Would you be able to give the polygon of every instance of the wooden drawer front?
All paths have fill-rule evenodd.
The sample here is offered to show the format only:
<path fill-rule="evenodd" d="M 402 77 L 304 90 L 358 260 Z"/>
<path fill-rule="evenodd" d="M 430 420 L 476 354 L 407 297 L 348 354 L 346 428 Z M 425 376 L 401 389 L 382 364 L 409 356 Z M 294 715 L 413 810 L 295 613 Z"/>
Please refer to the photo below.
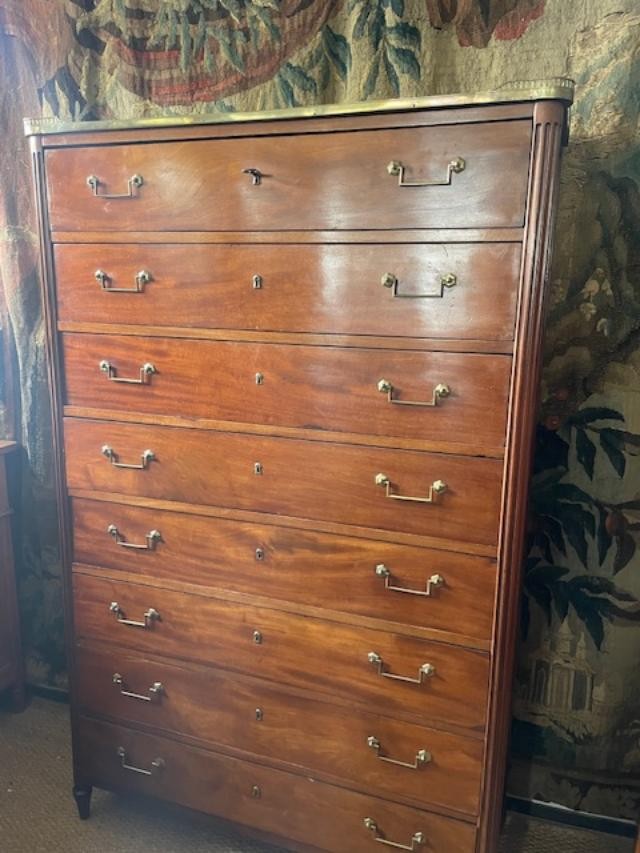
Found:
<path fill-rule="evenodd" d="M 97 421 L 66 419 L 65 440 L 68 483 L 71 489 L 93 490 L 258 511 L 444 538 L 494 545 L 497 541 L 502 465 L 498 460 L 332 444 L 320 442 Z M 378 474 L 389 476 L 391 492 L 425 498 L 431 490 L 434 503 L 423 503 L 389 498 L 384 483 L 376 484 Z M 447 491 L 436 495 L 431 484 L 440 480 L 447 484 Z M 144 469 L 115 468 L 114 464 L 145 465 Z"/>
<path fill-rule="evenodd" d="M 511 358 L 502 356 L 207 341 L 82 334 L 63 335 L 67 401 L 68 405 L 236 422 L 263 424 L 452 443 L 457 447 L 479 448 L 484 453 L 500 454 L 504 447 Z M 116 381 L 121 378 L 137 378 L 143 364 L 153 364 L 155 372 L 138 385 Z M 405 405 L 401 403 L 420 402 L 426 405 Z"/>
<path fill-rule="evenodd" d="M 382 849 L 375 836 L 409 845 L 415 833 L 420 832 L 424 840 L 416 850 L 430 853 L 472 853 L 475 848 L 475 829 L 473 825 L 351 791 L 304 777 L 184 745 L 159 737 L 81 717 L 77 731 L 77 751 L 81 773 L 103 787 L 150 795 L 222 817 L 332 853 L 378 853 Z M 123 763 L 153 772 L 144 775 L 122 767 Z M 364 824 L 367 817 L 376 824 L 377 830 Z"/>
<path fill-rule="evenodd" d="M 455 633 L 467 644 L 487 643 L 491 637 L 496 571 L 494 560 L 456 553 L 269 525 L 260 525 L 90 500 L 73 500 L 75 562 L 133 573 L 161 581 L 177 581 L 248 594 L 304 605 Z M 156 529 L 161 537 L 151 550 L 124 547 L 128 544 L 150 544 L 149 534 Z"/>
<path fill-rule="evenodd" d="M 51 227 L 55 230 L 72 231 L 94 230 L 141 231 L 166 230 L 314 230 L 318 229 L 507 227 L 523 225 L 530 149 L 531 122 L 523 121 L 290 136 L 141 144 L 50 150 L 45 153 Z M 450 177 L 448 185 L 399 186 L 399 176 L 388 173 L 388 164 L 397 160 L 405 166 L 405 181 L 441 182 Z M 451 174 L 447 164 L 458 158 L 464 158 L 464 171 Z M 256 168 L 264 175 L 258 185 L 243 170 Z M 93 175 L 99 179 L 96 197 L 86 178 Z M 138 188 L 128 183 L 135 174 L 144 181 Z M 105 193 L 126 195 L 120 198 L 104 198 Z"/>
<path fill-rule="evenodd" d="M 133 650 L 210 664 L 368 704 L 390 714 L 411 714 L 433 725 L 458 726 L 484 731 L 489 657 L 481 653 L 386 632 L 346 626 L 318 619 L 135 584 L 117 582 L 76 572 L 74 576 L 75 627 L 78 637 L 125 645 Z M 152 608 L 160 618 L 147 617 L 148 628 L 131 626 L 118 619 L 141 621 Z M 415 684 L 388 676 L 399 675 L 417 679 Z M 420 671 L 427 664 L 434 668 L 432 674 Z M 368 659 L 371 652 L 379 656 L 381 663 Z M 109 607 L 115 601 L 120 609 Z"/>
<path fill-rule="evenodd" d="M 519 244 L 413 244 L 347 245 L 55 245 L 55 257 L 59 318 L 63 321 L 189 327 L 333 334 L 505 340 L 513 337 L 520 255 Z M 398 278 L 396 289 L 381 285 L 386 272 Z M 146 271 L 152 279 L 147 285 L 136 285 L 136 275 Z M 442 277 L 455 275 L 455 285 L 443 287 Z M 94 277 L 97 269 L 107 274 L 104 285 Z M 134 288 L 134 293 L 114 292 L 113 288 Z M 260 275 L 259 287 L 253 287 L 253 276 Z"/>
<path fill-rule="evenodd" d="M 476 814 L 478 810 L 483 741 L 391 719 L 372 712 L 300 697 L 263 682 L 204 668 L 153 660 L 119 650 L 80 645 L 76 651 L 80 706 L 87 713 L 112 717 L 128 724 L 142 724 L 303 768 L 310 773 L 320 773 L 331 781 L 343 780 L 361 790 L 409 800 L 414 804 L 443 806 L 463 813 Z M 407 767 L 392 763 L 395 759 L 414 766 Z"/>

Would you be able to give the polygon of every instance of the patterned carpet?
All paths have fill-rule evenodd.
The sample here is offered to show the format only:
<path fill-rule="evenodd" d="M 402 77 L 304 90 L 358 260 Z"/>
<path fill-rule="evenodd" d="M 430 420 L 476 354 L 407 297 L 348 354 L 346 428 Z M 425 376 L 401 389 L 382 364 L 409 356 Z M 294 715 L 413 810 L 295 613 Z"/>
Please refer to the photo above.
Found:
<path fill-rule="evenodd" d="M 0 850 L 4 853 L 176 853 L 274 853 L 275 849 L 247 839 L 208 817 L 171 809 L 164 805 L 137 802 L 98 791 L 94 792 L 92 818 L 84 823 L 78 820 L 70 792 L 68 708 L 36 698 L 24 714 L 14 715 L 0 711 Z M 500 853 L 633 853 L 633 841 L 626 839 L 569 829 L 513 814 L 508 819 Z M 432 851 L 436 853 L 457 853 L 453 851 Z"/>

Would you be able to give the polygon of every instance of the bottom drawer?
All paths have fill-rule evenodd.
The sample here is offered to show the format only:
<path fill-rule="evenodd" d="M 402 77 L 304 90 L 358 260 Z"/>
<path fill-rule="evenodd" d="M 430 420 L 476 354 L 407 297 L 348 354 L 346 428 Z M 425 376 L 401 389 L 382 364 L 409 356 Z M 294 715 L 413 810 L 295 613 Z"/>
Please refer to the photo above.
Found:
<path fill-rule="evenodd" d="M 76 649 L 77 694 L 83 712 L 130 725 L 152 727 L 156 731 L 194 738 L 207 745 L 229 747 L 242 753 L 241 758 L 260 756 L 306 773 L 321 774 L 327 780 L 421 807 L 443 807 L 465 814 L 478 814 L 483 741 L 400 721 L 378 714 L 373 704 L 368 710 L 297 696 L 271 683 L 187 664 L 147 658 L 115 647 L 108 649 L 80 644 Z M 419 751 L 428 753 L 424 764 L 418 760 Z M 378 749 L 368 743 L 372 736 L 379 744 Z M 150 685 L 162 685 L 151 693 Z"/>
<path fill-rule="evenodd" d="M 83 781 L 113 790 L 143 793 L 222 817 L 329 853 L 370 853 L 381 850 L 380 841 L 422 853 L 472 853 L 475 845 L 475 826 L 301 777 L 180 744 L 169 740 L 82 718 L 75 732 L 79 771 Z"/>

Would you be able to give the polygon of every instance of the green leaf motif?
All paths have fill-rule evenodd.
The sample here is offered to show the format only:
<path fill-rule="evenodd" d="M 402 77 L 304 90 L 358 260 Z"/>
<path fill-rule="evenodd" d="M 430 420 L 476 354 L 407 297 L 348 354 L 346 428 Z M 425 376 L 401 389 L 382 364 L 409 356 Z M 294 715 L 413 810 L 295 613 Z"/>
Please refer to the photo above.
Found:
<path fill-rule="evenodd" d="M 391 40 L 399 42 L 405 46 L 411 47 L 417 49 L 421 47 L 421 35 L 419 30 L 414 26 L 404 21 L 401 21 L 387 29 L 387 35 Z"/>
<path fill-rule="evenodd" d="M 365 98 L 369 98 L 375 90 L 380 68 L 380 57 L 377 53 L 373 58 L 364 85 L 364 94 Z"/>
<path fill-rule="evenodd" d="M 625 432 L 611 428 L 603 428 L 600 432 L 599 436 L 601 448 L 606 454 L 611 464 L 621 479 L 624 476 L 626 468 L 626 458 L 624 453 L 625 439 Z"/>
<path fill-rule="evenodd" d="M 613 420 L 624 421 L 625 419 L 623 415 L 615 410 L 605 407 L 588 407 L 578 411 L 568 419 L 568 423 L 578 426 L 583 426 L 599 420 Z"/>
<path fill-rule="evenodd" d="M 555 548 L 564 555 L 566 555 L 566 547 L 562 527 L 558 520 L 550 516 L 545 516 L 543 519 L 545 535 L 549 538 Z"/>
<path fill-rule="evenodd" d="M 279 71 L 291 84 L 295 88 L 306 94 L 317 95 L 317 85 L 315 80 L 299 66 L 287 62 Z"/>
<path fill-rule="evenodd" d="M 399 20 L 405 13 L 405 0 L 350 0 L 347 7 L 349 14 L 358 9 L 352 32 L 352 40 L 360 40 L 368 33 L 369 43 L 370 64 L 363 88 L 363 97 L 367 98 L 374 94 L 379 81 L 380 69 L 382 62 L 392 91 L 397 97 L 401 92 L 400 75 L 406 75 L 418 82 L 421 78 L 421 68 L 416 52 L 421 42 L 420 32 L 416 27 L 405 21 Z M 395 20 L 388 14 L 389 10 L 395 16 Z"/>
<path fill-rule="evenodd" d="M 636 554 L 636 543 L 633 537 L 630 533 L 626 532 L 623 536 L 619 537 L 617 545 L 617 550 L 614 562 L 613 570 L 615 575 L 626 567 Z"/>
<path fill-rule="evenodd" d="M 582 503 L 591 505 L 593 501 L 590 495 L 575 485 L 566 483 L 558 483 L 553 485 L 550 491 L 553 498 L 563 501 L 568 501 L 574 503 Z"/>
<path fill-rule="evenodd" d="M 589 478 L 593 479 L 596 451 L 596 446 L 587 435 L 584 429 L 578 429 L 576 432 L 576 449 L 578 461 L 583 467 Z"/>
<path fill-rule="evenodd" d="M 276 75 L 277 86 L 285 107 L 296 106 L 297 104 L 294 94 L 293 88 L 289 82 L 281 74 Z"/>
<path fill-rule="evenodd" d="M 525 575 L 525 593 L 540 606 L 549 621 L 552 606 L 560 620 L 565 620 L 571 607 L 585 626 L 596 647 L 601 648 L 604 638 L 604 620 L 612 622 L 616 619 L 634 623 L 640 622 L 640 601 L 631 593 L 617 586 L 609 578 L 586 575 L 576 576 L 567 581 L 564 577 L 569 569 L 539 563 Z"/>
<path fill-rule="evenodd" d="M 414 80 L 420 80 L 420 76 L 421 72 L 420 65 L 413 52 L 409 49 L 396 47 L 392 44 L 388 44 L 388 51 L 395 64 L 401 72 L 407 74 Z"/>
<path fill-rule="evenodd" d="M 346 38 L 340 34 L 334 32 L 328 24 L 323 28 L 322 38 L 322 42 L 326 54 L 335 68 L 341 79 L 345 80 L 351 67 L 352 61 L 351 49 Z"/>
<path fill-rule="evenodd" d="M 597 542 L 599 565 L 602 566 L 612 545 L 613 540 L 606 527 L 606 522 L 608 517 L 608 513 L 606 509 L 600 507 L 599 512 L 599 520 L 597 530 Z"/>
<path fill-rule="evenodd" d="M 394 95 L 398 96 L 400 91 L 400 85 L 398 75 L 392 63 L 389 58 L 389 54 L 387 50 L 384 53 L 384 60 L 385 70 L 392 90 Z"/>
<path fill-rule="evenodd" d="M 353 37 L 357 40 L 361 39 L 365 33 L 369 16 L 372 10 L 372 4 L 364 1 L 353 30 Z"/>

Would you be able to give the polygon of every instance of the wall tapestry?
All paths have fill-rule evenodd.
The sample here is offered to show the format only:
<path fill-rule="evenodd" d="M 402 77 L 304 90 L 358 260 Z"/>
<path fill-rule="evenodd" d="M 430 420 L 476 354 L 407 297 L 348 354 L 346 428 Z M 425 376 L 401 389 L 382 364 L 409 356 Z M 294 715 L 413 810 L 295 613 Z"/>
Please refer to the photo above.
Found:
<path fill-rule="evenodd" d="M 614 816 L 636 818 L 640 807 L 640 523 L 640 13 L 636 0 L 270 0 L 0 0 L 0 113 L 5 131 L 0 169 L 0 276 L 5 334 L 11 334 L 18 389 L 17 435 L 24 447 L 17 531 L 21 601 L 30 680 L 65 686 L 60 577 L 52 480 L 50 428 L 28 155 L 21 131 L 22 115 L 70 117 L 79 120 L 273 108 L 309 104 L 493 89 L 513 81 L 564 75 L 576 79 L 577 95 L 571 121 L 571 140 L 564 161 L 541 394 L 516 684 L 510 792 Z"/>

